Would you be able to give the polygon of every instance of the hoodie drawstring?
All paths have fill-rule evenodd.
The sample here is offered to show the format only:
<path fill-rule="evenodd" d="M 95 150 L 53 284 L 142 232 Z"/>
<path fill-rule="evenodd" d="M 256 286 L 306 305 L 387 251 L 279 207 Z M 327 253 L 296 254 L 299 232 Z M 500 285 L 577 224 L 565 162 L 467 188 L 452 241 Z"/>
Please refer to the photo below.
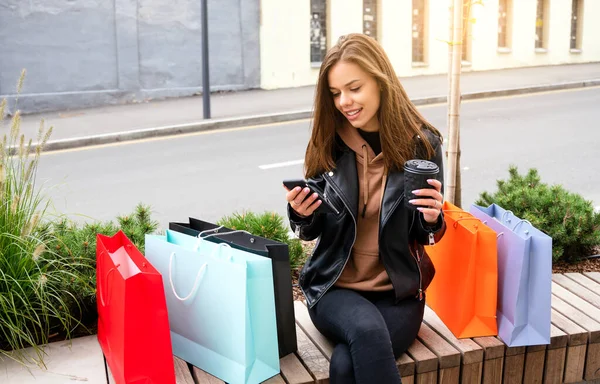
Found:
<path fill-rule="evenodd" d="M 363 189 L 364 193 L 363 194 L 363 204 L 362 217 L 365 218 L 366 211 L 369 195 L 368 170 L 368 162 L 369 164 L 367 144 L 362 144 L 363 158 Z"/>

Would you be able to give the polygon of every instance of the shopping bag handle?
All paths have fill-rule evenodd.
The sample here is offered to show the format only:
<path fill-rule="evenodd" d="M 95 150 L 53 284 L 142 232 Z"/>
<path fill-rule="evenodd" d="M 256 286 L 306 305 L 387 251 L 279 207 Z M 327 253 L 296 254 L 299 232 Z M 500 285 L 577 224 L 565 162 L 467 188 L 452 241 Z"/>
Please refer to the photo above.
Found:
<path fill-rule="evenodd" d="M 525 223 L 526 223 L 533 227 L 533 226 L 530 221 L 523 219 L 516 224 L 515 225 L 512 230 L 515 231 L 520 224 Z M 529 235 L 529 231 L 527 230 L 526 229 L 524 233 L 527 235 Z"/>
<path fill-rule="evenodd" d="M 192 297 L 198 290 L 201 279 L 204 275 L 205 271 L 207 267 L 207 263 L 204 263 L 200 268 L 196 276 L 194 284 L 190 293 L 186 296 L 182 297 L 177 293 L 173 282 L 172 267 L 173 260 L 176 253 L 172 252 L 170 257 L 169 266 L 169 279 L 172 291 L 174 295 L 178 300 L 182 301 L 186 301 Z M 215 248 L 212 255 L 214 258 L 216 253 L 223 247 L 231 248 L 228 244 L 222 243 Z M 232 257 L 231 252 L 227 261 L 231 261 Z"/>
<path fill-rule="evenodd" d="M 100 289 L 100 300 L 103 307 L 109 306 L 110 302 L 110 292 L 108 292 L 110 288 L 108 283 L 108 279 L 111 273 L 112 273 L 120 267 L 120 264 L 117 264 L 107 272 L 104 279 L 105 283 L 105 288 L 107 292 L 106 295 L 107 295 L 109 300 L 105 302 L 105 299 L 103 289 Z"/>
<path fill-rule="evenodd" d="M 197 237 L 205 239 L 209 237 L 220 236 L 228 235 L 238 233 L 244 233 L 249 235 L 253 235 L 251 233 L 245 230 L 234 230 L 227 232 L 223 232 L 219 233 L 218 231 L 223 228 L 223 226 L 219 226 L 219 227 L 212 229 L 206 230 L 199 233 Z M 255 239 L 251 237 L 250 242 L 254 243 Z M 209 234 L 204 236 L 203 235 L 208 232 L 216 232 Z"/>
<path fill-rule="evenodd" d="M 502 223 L 503 222 L 505 221 L 505 217 L 510 214 L 514 215 L 514 213 L 510 210 L 505 210 L 500 219 Z M 506 222 L 509 223 L 512 221 L 509 219 L 507 219 Z"/>
<path fill-rule="evenodd" d="M 218 243 L 216 248 L 215 248 L 213 252 L 212 257 L 217 258 L 219 258 L 215 255 L 220 251 L 220 247 L 224 247 L 231 248 L 230 244 L 224 243 Z M 207 236 L 200 237 L 200 235 L 193 248 L 194 251 L 198 251 L 199 248 L 201 243 Z M 232 259 L 232 255 L 230 251 L 229 258 L 228 256 L 227 261 L 231 261 Z"/>
<path fill-rule="evenodd" d="M 458 222 L 464 220 L 476 220 L 481 222 L 482 221 L 478 218 L 474 217 L 465 217 L 463 218 L 459 218 L 454 222 L 453 227 L 456 229 L 458 225 Z M 477 230 L 477 225 L 476 228 Z"/>
<path fill-rule="evenodd" d="M 169 279 L 172 291 L 174 295 L 178 300 L 183 301 L 187 301 L 197 290 L 199 286 L 200 281 L 203 276 L 207 266 L 207 263 L 204 263 L 200 268 L 197 274 L 193 287 L 191 291 L 187 296 L 183 297 L 179 296 L 179 295 L 176 291 L 173 281 L 172 268 L 172 264 L 176 253 L 172 252 L 170 257 L 169 266 Z"/>

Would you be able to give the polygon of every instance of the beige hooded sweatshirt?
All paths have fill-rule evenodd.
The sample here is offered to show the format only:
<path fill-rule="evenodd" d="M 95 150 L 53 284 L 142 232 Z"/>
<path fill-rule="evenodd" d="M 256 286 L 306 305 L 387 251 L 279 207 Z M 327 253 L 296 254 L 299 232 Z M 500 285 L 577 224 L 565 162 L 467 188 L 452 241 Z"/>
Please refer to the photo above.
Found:
<path fill-rule="evenodd" d="M 357 236 L 349 259 L 341 275 L 337 281 L 335 286 L 363 291 L 382 291 L 394 289 L 379 256 L 379 246 L 378 242 L 380 209 L 386 180 L 386 172 L 383 159 L 383 152 L 376 156 L 373 150 L 356 129 L 345 124 L 338 132 L 343 141 L 356 153 L 356 160 L 358 173 L 359 191 L 359 196 L 357 226 Z"/>

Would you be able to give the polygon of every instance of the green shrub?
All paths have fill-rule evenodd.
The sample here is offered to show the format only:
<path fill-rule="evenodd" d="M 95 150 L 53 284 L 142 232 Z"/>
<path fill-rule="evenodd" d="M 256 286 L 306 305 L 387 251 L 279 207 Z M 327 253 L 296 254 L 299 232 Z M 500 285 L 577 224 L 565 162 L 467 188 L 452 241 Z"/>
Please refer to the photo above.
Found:
<path fill-rule="evenodd" d="M 282 216 L 275 213 L 265 212 L 259 215 L 253 212 L 248 212 L 244 213 L 235 213 L 230 216 L 225 216 L 216 223 L 232 229 L 247 231 L 255 235 L 281 242 L 288 244 L 289 248 L 290 264 L 292 269 L 296 269 L 302 266 L 306 260 L 306 254 L 299 239 L 294 239 L 289 237 L 289 231 Z"/>
<path fill-rule="evenodd" d="M 95 273 L 96 263 L 96 237 L 98 233 L 111 237 L 121 229 L 125 234 L 140 251 L 144 254 L 144 244 L 145 234 L 155 232 L 158 227 L 158 222 L 151 219 L 151 210 L 149 206 L 139 203 L 130 214 L 117 217 L 117 223 L 112 221 L 87 223 L 81 224 L 70 221 L 65 218 L 48 225 L 55 236 L 55 242 L 51 245 L 55 252 L 66 258 L 75 258 L 81 261 L 80 264 L 86 266 L 76 269 L 80 275 L 79 284 L 75 283 L 68 287 L 82 311 L 82 324 L 94 324 L 97 318 L 96 297 L 96 277 Z"/>
<path fill-rule="evenodd" d="M 35 145 L 20 132 L 20 113 L 17 109 L 10 122 L 10 134 L 4 136 L 0 150 L 0 355 L 7 355 L 7 350 L 18 349 L 33 346 L 38 361 L 42 361 L 42 351 L 37 345 L 48 342 L 48 335 L 60 328 L 65 330 L 68 335 L 78 321 L 70 310 L 74 298 L 65 287 L 74 283 L 78 284 L 80 279 L 77 268 L 85 268 L 78 258 L 67 258 L 55 252 L 49 246 L 54 240 L 54 235 L 43 222 L 47 217 L 46 211 L 49 203 L 36 184 L 36 175 L 42 149 L 51 134 L 52 128 L 45 130 L 42 122 Z M 4 119 L 7 102 L 3 100 L 0 104 L 0 126 L 4 126 Z M 11 358 L 23 361 L 26 357 L 18 351 Z M 24 77 L 23 71 L 16 93 L 20 93 Z"/>
<path fill-rule="evenodd" d="M 527 175 L 521 177 L 516 167 L 509 167 L 509 180 L 497 180 L 498 191 L 493 194 L 482 192 L 476 204 L 484 206 L 495 203 L 506 209 L 511 211 L 516 215 L 531 222 L 535 227 L 548 234 L 553 240 L 553 260 L 575 261 L 592 253 L 594 248 L 600 245 L 600 213 L 595 213 L 592 203 L 577 194 L 569 192 L 559 185 L 550 186 L 542 182 L 536 169 L 530 169 Z"/>

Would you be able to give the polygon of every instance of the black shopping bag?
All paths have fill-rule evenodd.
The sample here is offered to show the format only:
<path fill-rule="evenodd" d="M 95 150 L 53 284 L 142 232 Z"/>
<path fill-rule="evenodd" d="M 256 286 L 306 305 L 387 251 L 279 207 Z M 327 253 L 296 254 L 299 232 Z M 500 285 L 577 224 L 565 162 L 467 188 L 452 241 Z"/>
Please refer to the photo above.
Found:
<path fill-rule="evenodd" d="M 194 218 L 189 218 L 189 223 L 182 223 L 170 222 L 168 229 L 193 236 L 201 235 L 208 240 L 217 243 L 225 243 L 235 248 L 272 259 L 277 330 L 280 358 L 297 351 L 297 344 L 291 273 L 288 244 L 253 235 L 247 232 L 234 230 Z"/>

